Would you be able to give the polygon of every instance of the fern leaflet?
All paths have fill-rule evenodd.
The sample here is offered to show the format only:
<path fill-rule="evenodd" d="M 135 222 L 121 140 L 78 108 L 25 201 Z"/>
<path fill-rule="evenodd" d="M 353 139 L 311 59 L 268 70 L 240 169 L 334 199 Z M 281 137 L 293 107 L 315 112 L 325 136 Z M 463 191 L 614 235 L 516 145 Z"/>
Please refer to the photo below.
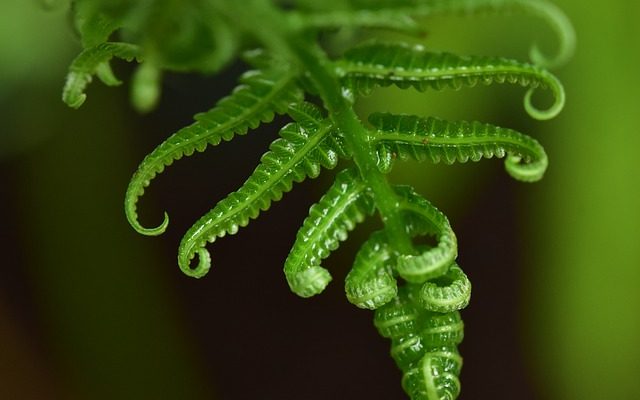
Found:
<path fill-rule="evenodd" d="M 422 305 L 425 309 L 441 313 L 445 313 L 460 310 L 466 307 L 470 301 L 471 293 L 471 283 L 461 268 L 455 264 L 450 265 L 446 274 L 434 280 L 426 282 L 422 287 L 420 293 L 420 300 Z"/>
<path fill-rule="evenodd" d="M 399 208 L 403 210 L 407 222 L 406 227 L 408 232 L 411 236 L 424 235 L 432 235 L 436 237 L 437 243 L 436 247 L 417 246 L 417 250 L 423 250 L 419 255 L 403 254 L 398 258 L 397 271 L 402 278 L 413 283 L 422 283 L 428 280 L 443 275 L 449 266 L 457 258 L 457 239 L 445 215 L 438 210 L 425 199 L 408 186 L 398 186 L 395 191 L 399 194 Z"/>
<path fill-rule="evenodd" d="M 320 201 L 311 207 L 309 214 L 297 234 L 296 240 L 285 263 L 284 270 L 289 285 L 292 291 L 302 297 L 310 297 L 322 292 L 331 279 L 330 273 L 324 268 L 320 267 L 321 261 L 329 256 L 331 252 L 339 246 L 340 242 L 346 240 L 349 231 L 353 230 L 357 223 L 362 222 L 366 216 L 372 214 L 374 209 L 374 204 L 366 184 L 359 179 L 355 171 L 348 169 L 337 175 L 334 183 Z"/>
<path fill-rule="evenodd" d="M 369 94 L 375 87 L 394 85 L 403 88 L 413 87 L 421 92 L 429 88 L 440 90 L 446 88 L 459 89 L 465 86 L 472 87 L 479 83 L 485 84 L 509 82 L 529 87 L 524 99 L 524 105 L 527 112 L 534 118 L 543 120 L 555 117 L 563 109 L 565 98 L 561 83 L 549 72 L 539 67 L 506 58 L 471 56 L 463 57 L 447 53 L 428 52 L 422 45 L 389 44 L 373 43 L 354 48 L 346 53 L 342 59 L 336 61 L 336 70 L 346 86 L 361 94 Z M 553 105 L 546 110 L 538 110 L 531 103 L 531 96 L 537 87 L 548 87 L 553 93 L 555 100 Z"/>
<path fill-rule="evenodd" d="M 83 104 L 86 99 L 85 88 L 92 80 L 93 75 L 97 75 L 104 83 L 111 86 L 118 85 L 121 83 L 112 73 L 108 64 L 108 61 L 115 57 L 130 61 L 136 58 L 140 61 L 140 50 L 138 46 L 126 43 L 112 42 L 105 42 L 85 50 L 76 57 L 69 68 L 69 71 L 63 91 L 63 101 L 69 106 L 73 108 L 78 108 Z"/>
<path fill-rule="evenodd" d="M 195 115 L 196 122 L 176 132 L 145 157 L 131 179 L 125 197 L 125 211 L 128 221 L 139 233 L 147 235 L 158 235 L 163 233 L 168 225 L 168 216 L 165 212 L 163 222 L 155 228 L 145 228 L 138 221 L 136 206 L 138 199 L 154 177 L 168 166 L 185 155 L 189 156 L 196 151 L 204 151 L 207 145 L 218 145 L 222 140 L 229 141 L 237 134 L 244 135 L 250 128 L 255 129 L 263 122 L 270 122 L 276 113 L 282 114 L 286 112 L 290 104 L 300 101 L 303 93 L 294 84 L 295 73 L 285 71 L 280 68 L 263 71 L 256 70 L 245 73 L 240 80 L 241 85 L 237 87 L 231 95 L 222 99 L 211 110 Z"/>
<path fill-rule="evenodd" d="M 432 117 L 425 118 L 416 116 L 375 113 L 369 116 L 369 121 L 377 130 L 372 135 L 378 154 L 378 167 L 385 173 L 392 168 L 395 159 L 420 161 L 429 160 L 434 163 L 443 162 L 450 164 L 455 162 L 478 161 L 483 158 L 502 157 L 508 156 L 505 161 L 505 167 L 508 173 L 517 180 L 531 182 L 541 179 L 548 164 L 547 156 L 542 146 L 532 138 L 513 130 L 479 122 L 450 122 Z"/>
<path fill-rule="evenodd" d="M 261 162 L 242 187 L 222 200 L 210 211 L 202 217 L 190 228 L 182 239 L 178 253 L 179 266 L 185 274 L 195 277 L 201 277 L 206 274 L 210 266 L 209 258 L 204 247 L 207 241 L 212 242 L 218 237 L 236 233 L 239 228 L 247 225 L 251 219 L 255 219 L 262 210 L 267 210 L 273 201 L 279 201 L 284 193 L 290 191 L 294 182 L 301 182 L 307 177 L 315 178 L 319 175 L 321 167 L 332 169 L 337 165 L 339 157 L 344 155 L 339 137 L 333 134 L 332 126 L 328 121 L 323 119 L 318 109 L 308 104 L 291 107 L 291 116 L 299 117 L 300 121 L 286 125 L 280 132 L 281 138 L 272 143 L 269 151 L 261 158 Z M 190 261 L 197 252 L 200 256 L 199 264 L 194 268 L 190 268 Z"/>
<path fill-rule="evenodd" d="M 393 299 L 397 293 L 397 283 L 393 275 L 393 265 L 395 259 L 389 246 L 384 231 L 378 231 L 373 234 L 361 247 L 357 254 L 352 268 L 345 280 L 345 290 L 348 300 L 353 304 L 361 308 L 370 309 L 376 309 Z"/>

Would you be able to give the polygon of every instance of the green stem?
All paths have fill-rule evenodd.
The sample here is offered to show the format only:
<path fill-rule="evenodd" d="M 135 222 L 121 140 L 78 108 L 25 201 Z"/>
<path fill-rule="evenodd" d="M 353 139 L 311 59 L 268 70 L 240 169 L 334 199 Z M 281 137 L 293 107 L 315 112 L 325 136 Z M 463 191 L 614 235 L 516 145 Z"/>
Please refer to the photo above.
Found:
<path fill-rule="evenodd" d="M 305 48 L 300 46 L 296 49 L 300 59 L 312 80 L 318 89 L 331 118 L 337 128 L 343 133 L 347 146 L 351 149 L 355 163 L 362 178 L 372 189 L 377 207 L 387 231 L 391 243 L 395 250 L 403 254 L 411 254 L 413 246 L 404 226 L 404 220 L 400 214 L 399 203 L 397 196 L 383 174 L 378 169 L 375 161 L 377 156 L 369 138 L 368 130 L 364 127 L 353 110 L 351 102 L 348 98 L 349 94 L 343 94 L 337 79 L 330 71 L 329 60 L 325 57 L 315 57 Z"/>
<path fill-rule="evenodd" d="M 385 177 L 378 169 L 375 161 L 377 156 L 367 130 L 362 124 L 354 111 L 350 93 L 345 92 L 334 72 L 333 65 L 324 52 L 313 42 L 305 39 L 304 34 L 287 23 L 291 21 L 286 15 L 275 8 L 268 0 L 249 0 L 241 5 L 234 3 L 220 2 L 219 9 L 253 35 L 266 46 L 290 59 L 305 72 L 317 89 L 333 123 L 343 133 L 347 146 L 351 149 L 355 163 L 363 180 L 369 185 L 372 190 L 377 207 L 387 231 L 392 247 L 401 254 L 413 254 L 413 245 L 406 231 L 399 207 L 399 199 Z"/>

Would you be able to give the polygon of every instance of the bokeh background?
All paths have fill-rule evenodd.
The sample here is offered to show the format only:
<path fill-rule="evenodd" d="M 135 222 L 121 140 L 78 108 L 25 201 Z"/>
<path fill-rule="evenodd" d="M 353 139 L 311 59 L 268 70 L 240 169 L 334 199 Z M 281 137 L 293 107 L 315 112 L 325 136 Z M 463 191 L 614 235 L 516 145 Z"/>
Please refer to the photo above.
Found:
<path fill-rule="evenodd" d="M 159 109 L 145 116 L 131 111 L 126 85 L 113 90 L 94 82 L 85 105 L 78 111 L 69 110 L 59 99 L 67 67 L 80 48 L 65 10 L 45 11 L 33 1 L 1 0 L 0 9 L 0 399 L 404 399 L 399 374 L 388 354 L 389 343 L 374 331 L 371 312 L 356 309 L 346 301 L 341 284 L 359 244 L 376 223 L 365 224 L 326 262 L 335 279 L 323 295 L 304 300 L 289 292 L 281 267 L 307 210 L 329 185 L 332 173 L 300 185 L 238 235 L 220 240 L 212 246 L 214 266 L 206 278 L 196 281 L 181 274 L 175 260 L 180 233 L 249 175 L 284 119 L 258 132 L 178 162 L 156 180 L 140 203 L 143 221 L 157 222 L 166 208 L 173 220 L 167 234 L 154 239 L 138 235 L 128 226 L 121 208 L 126 184 L 139 161 L 157 144 L 230 90 L 244 66 L 236 63 L 216 78 L 167 74 Z M 465 359 L 462 399 L 640 399 L 640 198 L 639 127 L 640 3 L 620 0 L 587 4 L 577 0 L 556 0 L 573 21 L 578 35 L 578 50 L 570 63 L 556 71 L 567 89 L 567 105 L 560 117 L 548 122 L 533 121 L 523 112 L 521 88 L 499 86 L 433 94 L 382 90 L 358 104 L 362 114 L 375 109 L 487 121 L 528 132 L 544 144 L 552 161 L 544 181 L 531 185 L 509 180 L 498 160 L 454 166 L 404 165 L 393 172 L 392 181 L 412 184 L 449 216 L 460 242 L 460 262 L 475 286 L 471 306 L 463 312 L 467 335 L 461 347 Z M 524 59 L 533 40 L 554 51 L 548 27 L 535 18 L 516 16 L 430 19 L 427 46 L 461 53 L 506 55 Z M 131 67 L 121 63 L 115 69 L 127 81 Z"/>

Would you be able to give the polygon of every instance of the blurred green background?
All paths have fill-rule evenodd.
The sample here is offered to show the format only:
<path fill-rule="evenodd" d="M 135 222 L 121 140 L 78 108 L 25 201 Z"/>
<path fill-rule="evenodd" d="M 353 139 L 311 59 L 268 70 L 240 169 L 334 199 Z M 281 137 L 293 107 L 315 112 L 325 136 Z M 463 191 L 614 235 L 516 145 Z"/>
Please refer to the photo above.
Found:
<path fill-rule="evenodd" d="M 402 399 L 399 377 L 388 354 L 388 343 L 376 335 L 369 312 L 355 309 L 345 301 L 341 281 L 367 228 L 360 230 L 327 263 L 336 278 L 325 294 L 305 301 L 290 294 L 280 268 L 307 209 L 330 183 L 330 177 L 302 184 L 240 234 L 213 245 L 214 267 L 207 277 L 198 281 L 183 276 L 174 264 L 179 236 L 195 219 L 243 181 L 275 135 L 277 125 L 176 164 L 157 180 L 141 203 L 143 219 L 159 219 L 164 208 L 172 215 L 172 226 L 163 238 L 139 237 L 127 224 L 121 207 L 128 179 L 140 160 L 162 140 L 230 90 L 243 65 L 234 65 L 218 78 L 167 75 L 159 110 L 143 117 L 130 110 L 126 86 L 112 90 L 94 82 L 84 107 L 71 111 L 59 100 L 67 66 L 80 49 L 65 10 L 45 11 L 33 1 L 3 0 L 0 4 L 0 229 L 3 256 L 0 260 L 0 399 L 252 399 Z M 573 22 L 578 36 L 577 52 L 569 64 L 556 71 L 567 89 L 567 105 L 560 117 L 548 122 L 531 121 L 522 108 L 522 89 L 500 85 L 439 94 L 382 90 L 359 104 L 361 112 L 376 109 L 491 122 L 530 133 L 545 145 L 551 161 L 545 180 L 531 186 L 510 181 L 497 160 L 454 166 L 404 165 L 393 172 L 392 181 L 412 184 L 448 215 L 460 241 L 460 261 L 474 283 L 473 303 L 463 314 L 466 324 L 462 399 L 639 399 L 640 391 L 640 247 L 637 242 L 640 219 L 640 165 L 634 156 L 640 143 L 639 127 L 640 3 L 620 0 L 588 4 L 575 0 L 557 0 Z M 429 47 L 469 54 L 498 54 L 524 59 L 533 40 L 553 52 L 553 41 L 546 25 L 532 17 L 516 16 L 429 19 Z M 130 66 L 117 64 L 118 75 L 129 78 Z"/>

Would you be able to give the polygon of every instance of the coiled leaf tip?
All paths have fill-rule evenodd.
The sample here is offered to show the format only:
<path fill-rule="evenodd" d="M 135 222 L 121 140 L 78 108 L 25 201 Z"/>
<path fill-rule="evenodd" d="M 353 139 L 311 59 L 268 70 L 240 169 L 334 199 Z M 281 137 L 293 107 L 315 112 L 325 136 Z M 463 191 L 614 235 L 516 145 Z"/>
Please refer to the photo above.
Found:
<path fill-rule="evenodd" d="M 384 231 L 377 231 L 361 247 L 357 254 L 352 268 L 345 280 L 345 290 L 348 301 L 361 308 L 376 309 L 394 298 L 397 294 L 397 282 L 393 275 L 393 264 L 395 260 Z"/>
<path fill-rule="evenodd" d="M 287 280 L 292 291 L 302 297 L 309 297 L 322 292 L 331 279 L 329 272 L 320 266 L 321 261 L 329 256 L 333 250 L 337 249 L 340 243 L 346 239 L 349 232 L 368 215 L 373 214 L 374 204 L 366 184 L 359 179 L 355 171 L 348 169 L 337 175 L 334 183 L 320 201 L 311 207 L 309 213 L 298 233 L 294 244 L 285 263 L 284 269 Z"/>

